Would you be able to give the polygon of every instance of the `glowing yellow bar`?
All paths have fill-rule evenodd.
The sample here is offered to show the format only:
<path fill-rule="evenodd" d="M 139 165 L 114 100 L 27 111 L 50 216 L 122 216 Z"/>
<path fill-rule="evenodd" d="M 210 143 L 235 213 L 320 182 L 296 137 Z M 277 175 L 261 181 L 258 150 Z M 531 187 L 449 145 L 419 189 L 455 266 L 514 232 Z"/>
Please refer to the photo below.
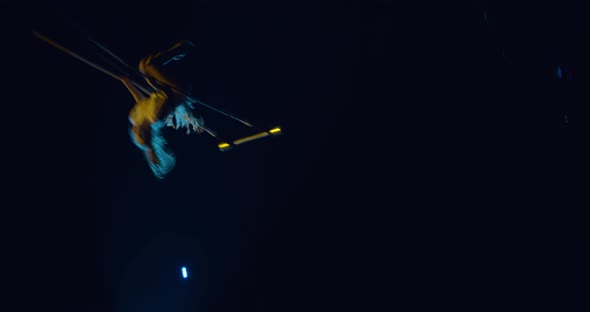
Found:
<path fill-rule="evenodd" d="M 276 134 L 281 132 L 281 129 L 279 127 L 275 127 L 277 128 L 274 128 L 270 130 L 269 131 L 270 134 Z"/>
<path fill-rule="evenodd" d="M 223 142 L 223 143 L 218 144 L 218 148 L 222 149 L 220 150 L 228 149 L 231 145 L 227 143 Z"/>
<path fill-rule="evenodd" d="M 233 142 L 236 145 L 242 144 L 247 142 L 255 140 L 260 138 L 265 137 L 269 135 L 267 132 L 262 132 L 257 134 L 256 134 L 243 138 L 237 140 Z"/>
<path fill-rule="evenodd" d="M 219 150 L 223 151 L 231 149 L 233 145 L 238 145 L 259 139 L 268 136 L 281 134 L 281 130 L 282 131 L 280 127 L 276 127 L 271 129 L 267 132 L 262 132 L 236 140 L 231 144 L 224 142 L 218 144 Z"/>

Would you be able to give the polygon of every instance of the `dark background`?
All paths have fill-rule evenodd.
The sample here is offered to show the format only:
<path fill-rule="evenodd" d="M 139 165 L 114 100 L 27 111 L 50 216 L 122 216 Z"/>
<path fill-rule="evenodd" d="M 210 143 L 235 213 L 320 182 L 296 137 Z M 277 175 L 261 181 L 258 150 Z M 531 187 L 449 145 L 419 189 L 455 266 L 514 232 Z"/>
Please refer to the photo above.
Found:
<path fill-rule="evenodd" d="M 9 311 L 231 311 L 310 311 L 420 309 L 427 307 L 480 309 L 574 304 L 581 296 L 587 245 L 588 109 L 589 53 L 586 43 L 588 23 L 583 8 L 566 2 L 464 1 L 460 2 L 414 1 L 410 4 L 397 1 L 253 1 L 80 2 L 63 0 L 22 4 L 17 11 L 3 9 L 5 68 L 3 153 L 5 192 L 2 208 L 3 279 L 10 291 L 4 294 Z M 214 138 L 170 131 L 165 134 L 177 157 L 177 166 L 166 180 L 157 181 L 128 135 L 128 113 L 134 101 L 121 83 L 32 37 L 32 28 L 99 64 L 101 60 L 86 40 L 89 33 L 135 67 L 140 58 L 187 38 L 197 45 L 183 69 L 197 98 L 236 114 L 263 128 L 282 125 L 284 136 L 248 144 L 226 154 L 218 151 Z M 232 138 L 253 133 L 231 120 L 197 106 L 210 127 Z M 187 265 L 191 278 L 182 281 L 179 268 Z"/>

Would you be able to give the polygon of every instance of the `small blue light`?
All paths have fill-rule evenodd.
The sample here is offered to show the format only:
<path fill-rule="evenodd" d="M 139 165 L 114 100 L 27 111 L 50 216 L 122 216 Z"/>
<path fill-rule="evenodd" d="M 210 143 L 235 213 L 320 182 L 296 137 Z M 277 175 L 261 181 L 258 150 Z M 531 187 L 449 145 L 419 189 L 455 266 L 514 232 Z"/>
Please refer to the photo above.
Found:
<path fill-rule="evenodd" d="M 563 76 L 561 66 L 558 66 L 556 70 L 556 75 L 558 79 L 562 79 Z"/>
<path fill-rule="evenodd" d="M 181 268 L 183 278 L 186 279 L 188 278 L 188 275 L 186 267 L 182 267 L 182 270 Z"/>

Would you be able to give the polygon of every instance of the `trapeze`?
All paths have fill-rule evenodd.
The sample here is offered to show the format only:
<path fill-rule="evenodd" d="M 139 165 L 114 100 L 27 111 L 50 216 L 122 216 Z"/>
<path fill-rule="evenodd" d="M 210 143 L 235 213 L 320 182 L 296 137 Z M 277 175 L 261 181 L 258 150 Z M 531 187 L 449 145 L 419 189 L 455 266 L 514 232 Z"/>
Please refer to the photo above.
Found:
<path fill-rule="evenodd" d="M 186 129 L 186 134 L 195 133 L 199 134 L 206 133 L 217 140 L 219 150 L 228 151 L 239 145 L 263 138 L 282 134 L 282 130 L 279 126 L 266 131 L 262 130 L 254 134 L 234 140 L 224 140 L 214 131 L 206 126 L 202 116 L 195 117 L 193 113 L 196 104 L 226 116 L 251 128 L 256 128 L 251 124 L 225 111 L 216 108 L 196 99 L 182 90 L 175 81 L 168 76 L 163 69 L 172 62 L 179 61 L 189 54 L 194 44 L 187 40 L 183 40 L 164 51 L 149 55 L 141 59 L 137 70 L 130 66 L 112 52 L 96 41 L 89 38 L 97 47 L 108 54 L 122 66 L 118 71 L 129 73 L 124 75 L 118 75 L 78 55 L 38 32 L 33 31 L 33 35 L 41 40 L 98 70 L 122 82 L 135 100 L 135 104 L 129 114 L 131 140 L 144 154 L 146 160 L 155 177 L 162 180 L 174 169 L 176 162 L 176 158 L 173 152 L 168 148 L 167 143 L 163 135 L 163 129 L 169 127 L 175 129 Z M 131 79 L 135 76 L 142 79 Z M 146 85 L 139 82 L 143 80 Z"/>

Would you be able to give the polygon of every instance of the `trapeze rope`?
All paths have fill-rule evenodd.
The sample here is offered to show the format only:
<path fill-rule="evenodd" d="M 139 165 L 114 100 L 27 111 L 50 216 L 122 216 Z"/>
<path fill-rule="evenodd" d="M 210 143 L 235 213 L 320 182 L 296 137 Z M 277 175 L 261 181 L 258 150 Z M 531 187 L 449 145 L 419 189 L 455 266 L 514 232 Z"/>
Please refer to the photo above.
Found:
<path fill-rule="evenodd" d="M 122 80 L 120 77 L 105 69 L 87 60 L 73 52 L 55 42 L 47 37 L 33 30 L 33 34 L 38 38 L 42 40 L 56 48 L 85 63 L 102 72 L 118 80 Z M 192 102 L 197 103 L 201 105 L 217 112 L 240 122 L 250 127 L 254 128 L 254 126 L 248 122 L 240 119 L 237 117 L 227 112 L 220 110 L 200 101 L 193 98 L 174 88 L 173 91 L 187 98 Z M 96 41 L 90 40 L 94 43 L 99 47 L 129 68 L 132 68 L 113 53 L 103 46 L 99 44 Z M 141 85 L 132 80 L 132 83 L 147 95 L 152 94 L 148 90 Z"/>
<path fill-rule="evenodd" d="M 120 77 L 105 69 L 87 60 L 73 52 L 55 42 L 43 35 L 33 30 L 33 34 L 38 38 L 42 40 L 56 48 L 83 62 L 100 71 L 120 81 L 121 79 Z M 148 95 L 152 92 L 150 92 L 142 86 L 136 82 L 132 81 L 133 84 L 146 94 Z"/>
<path fill-rule="evenodd" d="M 197 103 L 201 105 L 217 112 L 233 119 L 242 123 L 247 126 L 254 128 L 254 126 L 248 122 L 241 119 L 237 117 L 232 114 L 218 109 L 200 101 L 195 99 L 179 90 L 171 88 L 174 92 L 179 94 L 187 98 L 192 102 Z M 105 47 L 94 40 L 90 39 L 91 43 L 92 42 L 101 49 L 110 55 L 122 64 L 128 68 L 129 68 L 146 79 L 146 76 L 136 70 Z"/>

